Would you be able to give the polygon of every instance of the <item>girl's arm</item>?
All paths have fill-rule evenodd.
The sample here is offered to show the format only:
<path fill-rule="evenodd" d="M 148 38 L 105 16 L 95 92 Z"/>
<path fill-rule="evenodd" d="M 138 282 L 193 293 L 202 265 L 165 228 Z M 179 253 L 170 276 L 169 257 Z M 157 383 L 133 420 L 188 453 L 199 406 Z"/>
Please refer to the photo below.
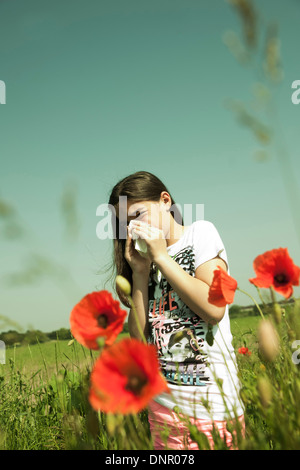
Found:
<path fill-rule="evenodd" d="M 132 278 L 132 283 L 133 283 L 131 296 L 135 307 L 140 325 L 146 339 L 147 339 L 149 331 L 148 328 L 148 287 L 149 273 L 133 273 Z M 128 324 L 130 336 L 140 340 L 142 340 L 137 323 L 136 322 L 136 317 L 132 309 L 130 309 L 128 320 Z"/>
<path fill-rule="evenodd" d="M 128 320 L 128 324 L 130 336 L 143 341 L 140 332 L 141 329 L 146 339 L 148 335 L 149 330 L 148 325 L 148 287 L 149 275 L 151 260 L 142 257 L 134 248 L 132 242 L 132 236 L 127 226 L 127 236 L 124 255 L 132 270 L 132 290 L 131 297 L 138 317 L 137 319 L 133 309 L 130 309 Z M 136 323 L 138 319 L 139 325 Z"/>
<path fill-rule="evenodd" d="M 146 225 L 140 221 L 133 221 L 135 230 L 140 237 L 144 239 L 147 244 L 150 257 L 158 267 L 171 286 L 185 304 L 197 315 L 206 322 L 215 325 L 223 318 L 226 307 L 218 307 L 208 302 L 208 297 L 209 289 L 213 279 L 213 272 L 219 264 L 227 271 L 226 263 L 219 257 L 210 260 L 197 267 L 194 277 L 189 274 L 175 261 L 170 257 L 166 249 L 166 240 L 162 237 L 158 237 L 153 228 Z"/>
<path fill-rule="evenodd" d="M 214 325 L 218 323 L 223 318 L 225 311 L 225 307 L 218 307 L 208 302 L 208 294 L 211 282 L 206 282 L 196 277 L 193 277 L 189 274 L 175 261 L 170 257 L 168 253 L 161 253 L 154 261 L 164 276 L 184 303 L 197 315 L 204 321 Z M 227 269 L 225 262 L 220 258 L 215 258 L 208 261 L 201 266 L 201 270 L 203 278 L 212 280 L 213 276 L 213 272 L 220 264 L 226 271 Z M 199 268 L 196 271 L 198 275 Z"/>

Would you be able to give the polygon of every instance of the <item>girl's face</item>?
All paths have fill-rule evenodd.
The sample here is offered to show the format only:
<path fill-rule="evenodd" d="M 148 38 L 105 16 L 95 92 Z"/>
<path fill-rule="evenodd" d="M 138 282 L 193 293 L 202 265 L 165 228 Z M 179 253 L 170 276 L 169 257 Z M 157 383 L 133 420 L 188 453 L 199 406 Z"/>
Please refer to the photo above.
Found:
<path fill-rule="evenodd" d="M 132 202 L 129 199 L 127 202 L 127 224 L 129 224 L 131 220 L 135 219 L 146 223 L 150 225 L 163 231 L 165 236 L 167 236 L 169 232 L 170 216 L 171 218 L 170 212 L 167 211 L 171 205 L 170 203 L 161 201 L 157 202 L 152 201 L 148 201 Z"/>

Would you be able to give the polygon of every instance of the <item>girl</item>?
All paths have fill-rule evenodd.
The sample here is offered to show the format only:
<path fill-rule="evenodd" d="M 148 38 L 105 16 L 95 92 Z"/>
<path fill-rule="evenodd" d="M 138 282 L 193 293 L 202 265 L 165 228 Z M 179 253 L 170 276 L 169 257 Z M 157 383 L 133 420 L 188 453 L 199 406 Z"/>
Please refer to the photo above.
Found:
<path fill-rule="evenodd" d="M 148 341 L 156 345 L 162 372 L 167 380 L 171 393 L 162 393 L 149 403 L 148 417 L 155 450 L 164 449 L 165 445 L 161 438 L 161 430 L 167 425 L 169 435 L 166 444 L 168 449 L 199 449 L 189 436 L 188 427 L 183 418 L 188 416 L 189 422 L 205 433 L 213 449 L 212 428 L 217 428 L 221 437 L 225 439 L 228 447 L 232 447 L 232 435 L 227 429 L 228 418 L 244 429 L 244 411 L 239 399 L 239 384 L 227 307 L 218 307 L 208 303 L 208 293 L 213 277 L 213 272 L 219 265 L 230 274 L 226 250 L 215 226 L 210 221 L 198 220 L 188 226 L 184 226 L 182 217 L 170 193 L 162 182 L 154 175 L 145 171 L 139 171 L 120 180 L 112 190 L 109 202 L 114 207 L 119 221 L 127 231 L 126 237 L 120 237 L 119 223 L 114 224 L 114 260 L 117 272 L 128 279 L 132 288 L 132 297 L 144 335 Z M 131 233 L 128 229 L 129 223 L 135 232 L 147 244 L 147 253 L 143 256 L 135 249 Z M 130 310 L 128 320 L 130 336 L 140 339 L 140 330 L 136 323 L 134 313 Z M 116 287 L 121 302 L 130 308 L 130 304 L 122 292 Z"/>

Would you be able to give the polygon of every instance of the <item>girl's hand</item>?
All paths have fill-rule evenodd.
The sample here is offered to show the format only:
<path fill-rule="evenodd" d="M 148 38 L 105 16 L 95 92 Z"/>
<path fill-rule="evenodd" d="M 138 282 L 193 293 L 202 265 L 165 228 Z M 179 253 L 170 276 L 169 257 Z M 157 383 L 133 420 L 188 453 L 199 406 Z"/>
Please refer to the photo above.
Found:
<path fill-rule="evenodd" d="M 167 256 L 168 254 L 166 248 L 167 247 L 166 240 L 164 236 L 163 231 L 154 227 L 152 227 L 144 222 L 135 220 L 132 220 L 132 227 L 137 235 L 144 240 L 147 245 L 147 254 L 151 261 L 156 262 L 157 259 L 163 256 Z"/>
<path fill-rule="evenodd" d="M 151 259 L 148 257 L 142 257 L 134 247 L 134 245 L 132 242 L 132 237 L 127 226 L 127 237 L 125 247 L 125 251 L 124 256 L 131 268 L 133 273 L 149 275 L 150 271 Z"/>

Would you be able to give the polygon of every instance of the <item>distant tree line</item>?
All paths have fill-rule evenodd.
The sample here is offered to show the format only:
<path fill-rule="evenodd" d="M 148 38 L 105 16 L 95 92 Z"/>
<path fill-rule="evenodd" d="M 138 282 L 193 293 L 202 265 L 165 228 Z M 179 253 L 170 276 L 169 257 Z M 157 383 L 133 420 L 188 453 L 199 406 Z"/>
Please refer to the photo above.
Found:
<path fill-rule="evenodd" d="M 256 307 L 255 306 L 251 306 L 247 307 L 236 305 L 231 305 L 233 306 L 229 306 L 229 312 L 230 318 L 233 318 L 251 316 L 258 315 L 259 313 Z"/>
<path fill-rule="evenodd" d="M 43 343 L 48 341 L 57 339 L 62 340 L 71 339 L 72 337 L 70 330 L 65 328 L 61 328 L 58 330 L 47 333 L 43 332 L 39 330 L 29 330 L 24 333 L 21 333 L 15 330 L 11 330 L 4 332 L 0 333 L 0 340 L 4 341 L 6 346 L 21 345 L 30 345 L 38 343 Z"/>
<path fill-rule="evenodd" d="M 255 316 L 259 315 L 259 312 L 257 308 L 253 303 L 253 305 L 245 306 L 241 306 L 234 304 L 233 305 L 229 305 L 229 312 L 230 318 L 238 318 L 250 316 Z M 286 299 L 278 301 L 282 308 L 289 308 L 290 305 L 294 303 L 295 299 L 292 299 L 294 298 L 286 300 Z M 260 303 L 259 306 L 264 312 L 266 314 L 267 314 L 271 313 L 272 309 L 272 303 L 265 303 L 264 305 Z"/>
<path fill-rule="evenodd" d="M 0 340 L 4 341 L 6 346 L 34 344 L 47 342 L 53 340 L 70 340 L 73 338 L 69 329 L 65 328 L 60 328 L 60 329 L 47 333 L 37 330 L 29 330 L 24 333 L 21 333 L 15 330 L 9 330 L 9 331 L 0 333 Z M 230 318 L 237 318 L 260 315 L 255 305 L 241 306 L 234 304 L 229 306 L 229 312 Z M 271 313 L 272 304 L 266 304 L 264 305 L 260 304 L 260 306 L 264 311 L 265 314 Z M 295 299 L 288 299 L 290 300 L 279 301 L 282 307 L 287 308 L 289 304 L 293 303 Z M 129 333 L 128 324 L 126 321 L 123 327 L 123 333 Z"/>
<path fill-rule="evenodd" d="M 73 338 L 71 334 L 70 329 L 64 328 L 59 329 L 48 333 L 43 332 L 39 330 L 29 330 L 24 333 L 21 333 L 15 330 L 11 330 L 4 332 L 0 333 L 0 340 L 4 341 L 6 346 L 21 345 L 31 345 L 33 344 L 42 343 L 53 340 L 70 340 Z M 125 323 L 123 329 L 123 333 L 128 333 L 128 325 L 129 324 Z"/>

